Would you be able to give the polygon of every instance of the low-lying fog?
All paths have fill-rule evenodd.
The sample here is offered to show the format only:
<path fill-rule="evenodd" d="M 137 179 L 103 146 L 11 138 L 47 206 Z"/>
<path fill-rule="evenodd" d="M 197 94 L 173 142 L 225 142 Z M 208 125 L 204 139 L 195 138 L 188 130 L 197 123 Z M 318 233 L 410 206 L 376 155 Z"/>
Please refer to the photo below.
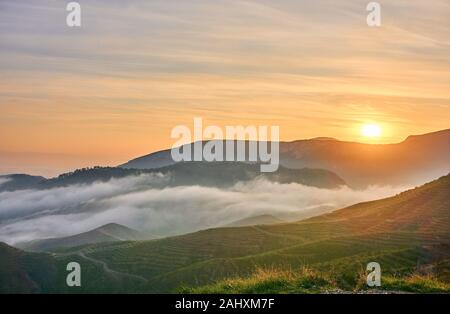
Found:
<path fill-rule="evenodd" d="M 198 186 L 183 186 L 158 189 L 148 187 L 149 184 L 166 178 L 154 175 L 141 175 L 84 185 L 76 185 L 45 190 L 25 190 L 0 193 L 0 240 L 10 244 L 42 238 L 65 236 L 87 231 L 108 223 L 115 222 L 149 234 L 161 236 L 184 233 L 210 227 L 221 226 L 246 217 L 264 214 L 270 214 L 286 220 L 293 220 L 319 214 L 363 201 L 372 200 L 394 195 L 408 188 L 406 187 L 371 187 L 365 190 L 353 190 L 347 187 L 334 190 L 323 189 L 295 184 L 279 184 L 260 179 L 244 183 L 240 182 L 229 188 L 223 189 Z"/>

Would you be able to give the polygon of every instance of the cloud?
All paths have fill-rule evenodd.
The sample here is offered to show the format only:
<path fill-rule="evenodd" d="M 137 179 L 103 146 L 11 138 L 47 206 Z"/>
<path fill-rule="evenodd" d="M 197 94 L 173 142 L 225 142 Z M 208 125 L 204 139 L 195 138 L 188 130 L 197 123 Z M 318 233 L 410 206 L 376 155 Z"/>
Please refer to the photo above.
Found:
<path fill-rule="evenodd" d="M 367 120 L 378 120 L 396 129 L 383 133 L 383 142 L 396 142 L 413 133 L 424 133 L 448 127 L 450 100 L 449 80 L 450 48 L 448 37 L 450 20 L 448 0 L 399 0 L 382 2 L 382 28 L 369 28 L 366 23 L 366 0 L 340 1 L 327 0 L 307 1 L 280 0 L 150 1 L 139 0 L 121 1 L 94 0 L 82 2 L 82 28 L 76 29 L 65 26 L 66 2 L 50 0 L 4 1 L 0 2 L 0 72 L 0 150 L 15 152 L 49 152 L 88 157 L 89 163 L 79 161 L 75 168 L 98 164 L 116 165 L 140 152 L 171 146 L 170 131 L 173 126 L 186 123 L 192 116 L 201 116 L 215 124 L 281 125 L 283 139 L 290 140 L 308 137 L 329 136 L 347 140 L 361 140 L 351 127 Z M 29 162 L 9 158 L 7 171 L 18 171 L 30 167 Z M 50 164 L 43 169 L 32 168 L 35 173 L 48 174 Z M 109 156 L 101 163 L 93 163 L 94 156 Z M 65 165 L 65 172 L 74 167 Z"/>
<path fill-rule="evenodd" d="M 294 219 L 315 215 L 359 202 L 386 197 L 404 190 L 404 188 L 378 187 L 371 187 L 363 191 L 356 191 L 346 187 L 335 190 L 329 190 L 295 184 L 279 184 L 260 179 L 248 182 L 240 182 L 230 188 L 224 189 L 196 186 L 169 187 L 162 189 L 152 188 L 151 184 L 165 178 L 146 175 L 142 175 L 84 185 L 78 185 L 39 191 L 20 191 L 0 193 L 0 240 L 11 244 L 41 238 L 65 236 L 87 231 L 111 222 L 122 224 L 144 232 L 163 236 L 184 233 L 206 228 L 220 226 L 250 216 L 265 214 L 270 214 L 287 219 Z"/>
<path fill-rule="evenodd" d="M 0 186 L 5 183 L 11 180 L 9 177 L 0 177 Z"/>

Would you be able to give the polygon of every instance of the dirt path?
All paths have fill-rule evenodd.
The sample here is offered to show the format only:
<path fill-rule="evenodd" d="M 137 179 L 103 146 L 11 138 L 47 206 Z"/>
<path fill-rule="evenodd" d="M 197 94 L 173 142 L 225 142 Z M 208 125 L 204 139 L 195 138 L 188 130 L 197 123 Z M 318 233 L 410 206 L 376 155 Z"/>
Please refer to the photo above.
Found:
<path fill-rule="evenodd" d="M 88 260 L 103 267 L 104 271 L 112 275 L 113 276 L 122 276 L 138 280 L 142 282 L 147 283 L 148 281 L 147 279 L 141 276 L 113 270 L 108 266 L 106 262 L 87 256 L 81 251 L 77 253 L 77 254 L 83 258 Z"/>
<path fill-rule="evenodd" d="M 127 273 L 114 270 L 109 267 L 107 263 L 101 260 L 96 259 L 92 257 L 87 256 L 83 251 L 79 251 L 68 254 L 62 254 L 66 256 L 71 255 L 77 255 L 89 261 L 102 267 L 104 271 L 113 277 L 126 277 L 134 279 L 144 283 L 148 283 L 148 281 L 145 277 L 137 275 Z"/>

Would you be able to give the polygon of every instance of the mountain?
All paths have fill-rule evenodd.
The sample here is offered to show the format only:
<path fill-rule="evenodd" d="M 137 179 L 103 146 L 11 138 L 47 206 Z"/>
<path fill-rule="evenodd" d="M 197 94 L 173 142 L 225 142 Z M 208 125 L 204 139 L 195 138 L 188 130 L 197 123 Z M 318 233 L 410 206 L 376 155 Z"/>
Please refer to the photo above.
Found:
<path fill-rule="evenodd" d="M 47 179 L 41 176 L 34 176 L 23 174 L 13 174 L 7 175 L 0 176 L 0 192 L 5 191 L 13 191 L 19 189 L 28 189 L 33 188 L 46 180 Z"/>
<path fill-rule="evenodd" d="M 134 159 L 124 164 L 118 167 L 129 169 L 152 169 L 164 167 L 172 165 L 175 163 L 172 158 L 170 148 L 165 150 L 159 151 L 140 157 Z"/>
<path fill-rule="evenodd" d="M 226 187 L 231 186 L 240 181 L 247 181 L 259 178 L 264 178 L 274 182 L 285 183 L 297 183 L 305 185 L 326 188 L 336 188 L 346 184 L 340 177 L 330 171 L 319 169 L 288 169 L 280 166 L 276 172 L 270 173 L 261 173 L 259 164 L 253 164 L 234 162 L 182 162 L 165 167 L 154 169 L 130 169 L 114 167 L 97 167 L 80 169 L 70 173 L 63 174 L 55 178 L 34 180 L 21 185 L 21 181 L 12 181 L 16 183 L 5 186 L 0 184 L 0 192 L 24 189 L 46 189 L 77 184 L 90 184 L 99 181 L 107 181 L 114 178 L 123 178 L 129 176 L 136 176 L 146 174 L 167 175 L 167 180 L 160 180 L 157 182 L 149 182 L 153 187 L 160 188 L 167 186 L 196 185 L 205 186 Z"/>
<path fill-rule="evenodd" d="M 391 144 L 368 144 L 340 141 L 330 138 L 319 138 L 289 142 L 280 142 L 280 164 L 288 168 L 315 168 L 324 169 L 334 172 L 350 185 L 358 188 L 370 185 L 402 185 L 421 184 L 450 172 L 450 129 L 421 135 L 410 136 L 401 143 Z M 131 160 L 119 167 L 125 168 L 151 169 L 174 164 L 170 150 L 163 150 Z M 249 142 L 245 142 L 248 149 Z M 223 149 L 226 153 L 226 144 Z"/>
<path fill-rule="evenodd" d="M 327 169 L 338 174 L 352 186 L 361 187 L 369 185 L 401 185 L 422 184 L 433 179 L 446 174 L 450 171 L 450 129 L 441 131 L 409 137 L 403 142 L 395 144 L 365 144 L 332 140 L 314 140 L 296 141 L 280 146 L 281 162 L 284 166 L 294 168 L 309 167 Z"/>
<path fill-rule="evenodd" d="M 88 244 L 92 244 L 108 242 L 123 241 L 139 240 L 144 238 L 144 235 L 137 231 L 116 223 L 110 223 L 90 231 L 66 237 L 43 239 L 20 243 L 16 245 L 17 247 L 27 251 L 33 251 L 37 252 L 44 251 L 50 251 L 62 248 L 75 247 Z"/>
<path fill-rule="evenodd" d="M 60 270 L 70 261 L 77 261 L 84 264 L 83 285 L 76 292 L 174 292 L 182 286 L 199 287 L 238 277 L 244 278 L 259 270 L 269 269 L 283 271 L 304 272 L 306 267 L 333 283 L 333 289 L 352 290 L 361 288 L 361 275 L 368 262 L 378 262 L 382 269 L 382 280 L 396 279 L 406 283 L 418 273 L 436 281 L 438 286 L 447 287 L 450 281 L 450 174 L 437 180 L 388 198 L 354 205 L 331 213 L 297 222 L 255 226 L 214 228 L 184 235 L 149 241 L 132 241 L 106 244 L 102 243 L 50 255 L 31 255 L 39 259 L 43 257 L 50 259 L 48 265 L 56 264 Z M 2 268 L 2 282 L 23 282 L 24 289 L 28 289 L 27 280 L 17 268 L 24 253 L 15 250 L 7 254 L 0 254 L 0 264 Z M 316 291 L 320 286 L 311 286 L 311 281 L 298 281 L 298 287 L 307 291 Z M 269 286 L 261 282 L 258 291 L 268 293 Z M 55 277 L 54 286 L 64 282 L 64 277 Z M 404 289 L 417 289 L 417 284 L 411 284 Z M 35 291 L 43 290 L 39 281 Z"/>
<path fill-rule="evenodd" d="M 80 184 L 90 184 L 98 181 L 103 182 L 107 181 L 113 178 L 121 178 L 132 175 L 139 175 L 143 173 L 147 173 L 147 171 L 131 170 L 112 167 L 99 167 L 98 166 L 91 168 L 84 168 L 78 169 L 72 172 L 62 174 L 57 177 L 48 179 L 43 177 L 38 177 L 21 174 L 17 174 L 0 176 L 0 179 L 2 179 L 6 182 L 0 185 L 0 192 L 30 189 L 36 189 L 40 190 L 66 186 Z"/>
<path fill-rule="evenodd" d="M 240 227 L 244 226 L 263 225 L 268 225 L 280 223 L 283 223 L 284 221 L 272 215 L 266 214 L 267 215 L 263 215 L 253 216 L 249 217 L 235 221 L 224 226 L 225 227 Z"/>
<path fill-rule="evenodd" d="M 347 184 L 340 177 L 330 171 L 319 169 L 310 169 L 306 168 L 300 169 L 289 169 L 281 166 L 276 172 L 268 173 L 261 173 L 259 164 L 253 164 L 234 162 L 181 162 L 170 166 L 160 168 L 153 170 L 159 173 L 170 175 L 170 185 L 194 185 L 207 186 L 226 187 L 234 185 L 238 182 L 249 181 L 258 178 L 264 178 L 270 181 L 287 184 L 288 183 L 295 183 L 323 188 L 337 188 Z"/>

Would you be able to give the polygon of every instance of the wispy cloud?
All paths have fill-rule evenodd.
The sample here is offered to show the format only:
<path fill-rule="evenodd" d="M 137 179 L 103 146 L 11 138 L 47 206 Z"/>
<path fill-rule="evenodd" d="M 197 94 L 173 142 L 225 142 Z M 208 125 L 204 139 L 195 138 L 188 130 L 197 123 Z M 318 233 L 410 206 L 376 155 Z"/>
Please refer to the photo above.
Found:
<path fill-rule="evenodd" d="M 6 177 L 0 177 L 0 186 L 5 183 L 11 180 L 9 179 L 11 178 Z"/>
<path fill-rule="evenodd" d="M 41 238 L 66 236 L 86 231 L 108 223 L 115 222 L 150 233 L 164 235 L 183 233 L 205 228 L 219 226 L 250 216 L 265 214 L 272 214 L 281 218 L 292 219 L 309 216 L 363 201 L 381 198 L 400 192 L 404 188 L 378 187 L 371 187 L 363 191 L 357 191 L 344 187 L 337 190 L 327 190 L 295 184 L 278 184 L 263 180 L 239 183 L 229 189 L 224 189 L 194 186 L 184 186 L 161 189 L 150 188 L 151 183 L 165 178 L 153 176 L 143 175 L 87 185 L 71 186 L 46 190 L 31 190 L 0 193 L 0 241 L 13 243 Z"/>
<path fill-rule="evenodd" d="M 96 0 L 82 2 L 82 27 L 76 30 L 65 25 L 65 2 L 49 0 L 1 1 L 0 8 L 0 150 L 44 152 L 89 155 L 107 154 L 118 163 L 123 161 L 124 151 L 129 157 L 171 145 L 170 130 L 174 125 L 187 123 L 194 116 L 198 115 L 215 123 L 252 124 L 281 124 L 283 140 L 320 136 L 332 136 L 349 140 L 360 140 L 352 128 L 355 124 L 370 120 L 382 120 L 391 130 L 381 141 L 388 142 L 398 141 L 412 133 L 423 133 L 448 127 L 450 100 L 450 47 L 448 38 L 450 6 L 447 0 L 412 0 L 382 1 L 382 28 L 369 28 L 366 24 L 366 0 L 344 1 L 323 0 L 313 1 L 190 0 L 180 1 L 146 0 L 118 1 Z M 329 123 L 336 117 L 341 123 Z"/>

